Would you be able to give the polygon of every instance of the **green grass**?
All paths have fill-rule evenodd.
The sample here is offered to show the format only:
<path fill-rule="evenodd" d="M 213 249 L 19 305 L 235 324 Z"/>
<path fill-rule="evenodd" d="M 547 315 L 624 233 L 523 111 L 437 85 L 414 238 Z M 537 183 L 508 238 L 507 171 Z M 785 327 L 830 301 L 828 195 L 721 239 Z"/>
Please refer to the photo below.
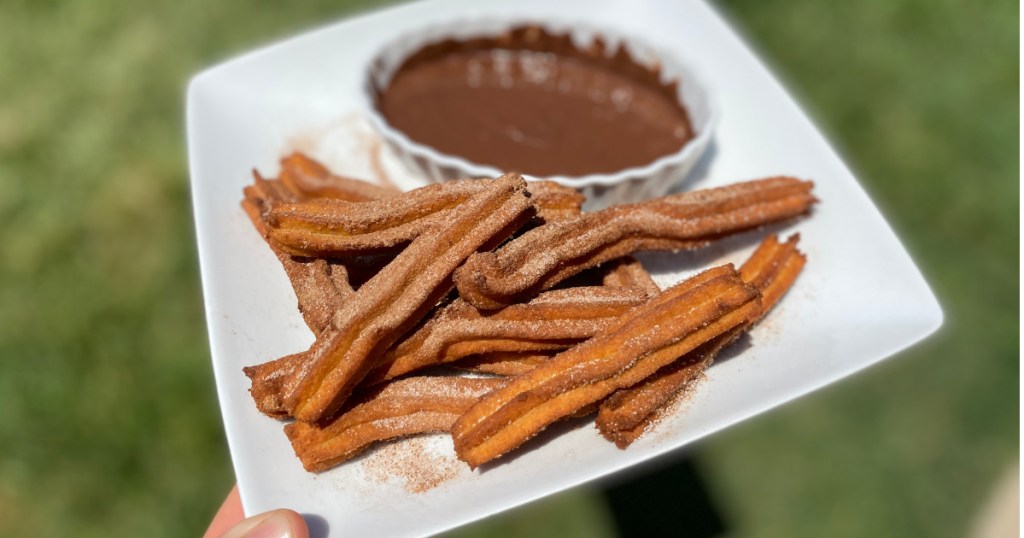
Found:
<path fill-rule="evenodd" d="M 233 481 L 212 386 L 188 197 L 182 102 L 187 76 L 208 64 L 278 37 L 343 16 L 365 2 L 305 2 L 287 6 L 235 0 L 212 2 L 25 2 L 0 4 L 0 423 L 0 536 L 198 536 Z M 840 149 L 911 250 L 945 307 L 946 325 L 939 335 L 901 357 L 831 389 L 697 444 L 692 452 L 732 532 L 745 536 L 962 536 L 988 487 L 1018 452 L 1018 222 L 1018 6 L 1012 2 L 925 1 L 795 2 L 736 0 L 722 6 L 799 96 Z M 580 489 L 457 532 L 460 536 L 588 535 L 613 532 L 598 489 Z"/>

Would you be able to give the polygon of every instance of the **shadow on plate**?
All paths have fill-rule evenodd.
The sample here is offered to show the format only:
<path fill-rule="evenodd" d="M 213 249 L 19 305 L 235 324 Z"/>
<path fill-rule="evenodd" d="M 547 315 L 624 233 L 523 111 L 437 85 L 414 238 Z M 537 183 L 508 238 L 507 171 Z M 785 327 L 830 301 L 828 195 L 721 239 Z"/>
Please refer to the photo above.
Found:
<path fill-rule="evenodd" d="M 300 515 L 302 515 L 306 522 L 309 532 L 309 538 L 326 538 L 329 536 L 330 526 L 326 519 L 318 515 L 306 513 Z"/>
<path fill-rule="evenodd" d="M 676 185 L 670 190 L 669 194 L 673 194 L 697 189 L 700 184 L 708 179 L 711 166 L 718 153 L 716 141 L 712 138 L 703 154 L 685 178 Z"/>

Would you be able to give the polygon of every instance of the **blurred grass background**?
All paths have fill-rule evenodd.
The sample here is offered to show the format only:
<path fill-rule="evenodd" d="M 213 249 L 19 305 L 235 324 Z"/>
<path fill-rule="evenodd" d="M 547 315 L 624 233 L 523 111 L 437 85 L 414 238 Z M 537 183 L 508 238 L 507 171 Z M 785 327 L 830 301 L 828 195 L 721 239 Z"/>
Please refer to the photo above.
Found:
<path fill-rule="evenodd" d="M 8 0 L 0 5 L 0 454 L 0 536 L 200 536 L 233 481 L 214 393 L 203 317 L 188 193 L 182 98 L 189 75 L 208 64 L 302 29 L 338 19 L 372 2 L 327 0 L 288 4 L 248 1 L 76 2 Z M 694 445 L 688 456 L 732 536 L 963 536 L 992 484 L 1018 456 L 1019 139 L 1018 3 L 1005 1 L 926 0 L 840 2 L 731 0 L 718 3 L 801 99 L 853 167 L 915 256 L 946 309 L 946 325 L 939 335 L 895 360 L 818 394 Z M 595 487 L 572 491 L 456 532 L 457 536 L 616 535 L 604 495 Z M 676 509 L 681 533 L 704 515 L 682 502 Z"/>

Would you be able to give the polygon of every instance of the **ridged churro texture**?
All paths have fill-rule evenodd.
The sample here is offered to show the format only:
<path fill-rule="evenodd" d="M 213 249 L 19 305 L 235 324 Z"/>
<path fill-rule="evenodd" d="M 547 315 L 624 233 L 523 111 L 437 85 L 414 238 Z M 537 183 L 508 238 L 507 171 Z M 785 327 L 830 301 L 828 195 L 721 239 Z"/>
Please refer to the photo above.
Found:
<path fill-rule="evenodd" d="M 293 153 L 281 160 L 281 172 L 279 176 L 281 183 L 304 198 L 325 198 L 357 202 L 383 199 L 397 196 L 401 191 L 360 180 L 332 174 L 320 163 L 301 153 Z"/>
<path fill-rule="evenodd" d="M 282 158 L 279 179 L 265 179 L 254 172 L 255 183 L 245 189 L 242 207 L 280 261 L 294 289 L 302 316 L 317 338 L 309 350 L 245 368 L 258 410 L 272 417 L 298 419 L 284 428 L 306 470 L 321 471 L 343 462 L 376 443 L 420 433 L 451 431 L 457 454 L 473 468 L 509 452 L 557 420 L 597 413 L 596 425 L 603 435 L 623 448 L 644 433 L 669 403 L 692 386 L 718 354 L 771 308 L 791 286 L 805 263 L 793 237 L 784 244 L 769 236 L 738 272 L 730 265 L 709 269 L 663 292 L 631 252 L 697 248 L 724 236 L 804 214 L 814 203 L 811 183 L 783 176 L 678 195 L 582 214 L 583 197 L 577 191 L 548 182 L 527 183 L 514 174 L 491 180 L 462 180 L 404 193 L 336 175 L 301 153 Z M 476 372 L 508 377 L 471 378 L 442 375 L 407 376 L 438 364 L 449 364 Z M 449 294 L 457 284 L 460 296 Z"/>
<path fill-rule="evenodd" d="M 596 334 L 629 310 L 646 302 L 651 297 L 647 290 L 635 287 L 589 286 L 545 292 L 527 303 L 511 305 L 502 309 L 483 313 L 471 305 L 459 299 L 442 308 L 422 326 L 385 354 L 378 369 L 368 377 L 368 381 L 393 378 L 427 366 L 455 361 L 469 356 L 499 352 L 521 353 L 563 350 Z"/>
<path fill-rule="evenodd" d="M 549 359 L 557 353 L 555 350 L 546 352 L 493 352 L 481 355 L 475 355 L 467 357 L 451 365 L 455 368 L 470 372 L 510 377 L 523 374 Z"/>
<path fill-rule="evenodd" d="M 507 376 L 520 374 L 547 358 L 592 336 L 609 325 L 627 311 L 646 302 L 656 293 L 652 289 L 633 286 L 589 286 L 547 291 L 528 303 L 513 305 L 499 310 L 482 312 L 461 300 L 440 307 L 421 325 L 405 335 L 384 353 L 364 380 L 363 384 L 375 384 L 434 365 L 460 361 L 456 366 L 472 371 Z M 297 373 L 309 358 L 304 352 L 243 369 L 252 382 L 250 392 L 260 412 L 276 418 L 287 417 L 282 395 L 292 390 L 298 380 Z M 635 277 L 642 268 L 632 267 L 628 270 Z M 643 285 L 643 278 L 627 282 Z"/>
<path fill-rule="evenodd" d="M 726 236 L 808 213 L 815 200 L 811 193 L 813 183 L 789 177 L 775 177 L 715 188 L 672 195 L 635 204 L 611 207 L 600 211 L 583 213 L 576 218 L 550 223 L 527 232 L 494 252 L 482 252 L 471 257 L 456 273 L 455 280 L 462 298 L 481 309 L 497 308 L 526 299 L 583 270 L 638 251 L 694 249 Z"/>
<path fill-rule="evenodd" d="M 283 396 L 283 402 L 290 415 L 305 422 L 317 422 L 331 417 L 373 365 L 375 359 L 406 331 L 414 325 L 450 291 L 452 273 L 471 253 L 504 240 L 523 224 L 533 207 L 527 194 L 525 181 L 519 176 L 510 175 L 494 180 L 477 180 L 484 188 L 454 208 L 450 214 L 427 233 L 418 236 L 391 262 L 357 291 L 356 300 L 347 302 L 338 310 L 331 328 L 324 332 L 307 352 L 307 360 L 296 374 L 297 382 Z"/>
<path fill-rule="evenodd" d="M 608 263 L 602 278 L 602 284 L 611 287 L 631 287 L 643 289 L 653 296 L 661 292 L 660 288 L 643 266 L 637 259 L 630 255 Z"/>
<path fill-rule="evenodd" d="M 742 281 L 738 272 L 730 265 L 710 269 L 671 288 L 641 307 L 632 310 L 600 334 L 552 358 L 484 397 L 456 421 L 451 430 L 457 455 L 473 468 L 509 452 L 553 423 L 600 401 L 616 390 L 633 385 L 653 374 L 659 369 L 714 338 L 748 322 L 761 309 L 759 292 Z"/>
<path fill-rule="evenodd" d="M 280 180 L 267 180 L 254 171 L 254 184 L 245 188 L 242 206 L 258 233 L 266 239 L 267 231 L 263 216 L 275 205 L 298 202 L 312 197 L 329 195 L 356 201 L 398 195 L 396 191 L 364 182 L 332 175 L 320 164 L 300 154 L 294 154 L 281 160 Z M 334 312 L 354 291 L 349 280 L 348 267 L 342 261 L 291 256 L 277 243 L 268 239 L 268 244 L 282 265 L 291 283 L 297 299 L 299 311 L 314 334 L 319 334 L 330 325 Z"/>
<path fill-rule="evenodd" d="M 482 396 L 505 383 L 505 379 L 439 376 L 405 378 L 365 392 L 355 397 L 337 417 L 323 427 L 296 421 L 284 428 L 296 454 L 306 470 L 314 472 L 322 471 L 337 465 L 357 455 L 376 443 L 419 434 L 449 431 L 451 425 L 465 410 Z"/>
<path fill-rule="evenodd" d="M 486 182 L 468 179 L 427 186 L 401 195 L 380 199 L 356 201 L 328 198 L 315 198 L 274 204 L 263 215 L 268 237 L 288 253 L 301 256 L 340 257 L 380 252 L 407 243 L 436 224 L 450 218 L 456 207 L 486 188 Z M 580 194 L 572 189 L 544 181 L 531 183 L 528 188 L 529 196 L 543 222 L 554 222 L 577 216 L 583 200 Z"/>
<path fill-rule="evenodd" d="M 806 257 L 795 248 L 800 237 L 796 234 L 782 244 L 774 234 L 764 240 L 752 256 L 740 269 L 741 279 L 761 292 L 762 308 L 750 322 L 734 329 L 701 346 L 675 362 L 659 370 L 656 374 L 634 386 L 616 391 L 601 404 L 595 423 L 600 432 L 620 448 L 625 448 L 642 435 L 670 403 L 686 392 L 713 362 L 720 351 L 733 342 L 773 308 L 794 283 L 806 262 Z"/>

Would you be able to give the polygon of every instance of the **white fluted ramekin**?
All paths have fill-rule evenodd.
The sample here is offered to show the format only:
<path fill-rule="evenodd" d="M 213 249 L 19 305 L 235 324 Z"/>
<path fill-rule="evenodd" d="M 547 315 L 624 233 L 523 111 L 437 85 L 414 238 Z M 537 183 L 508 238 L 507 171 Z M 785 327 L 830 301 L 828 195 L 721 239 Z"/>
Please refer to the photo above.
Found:
<path fill-rule="evenodd" d="M 408 57 L 427 45 L 447 39 L 462 40 L 480 37 L 497 36 L 511 29 L 524 26 L 536 26 L 551 34 L 560 35 L 569 34 L 577 46 L 584 50 L 597 36 L 603 40 L 609 55 L 615 52 L 621 43 L 637 63 L 659 68 L 662 82 L 678 81 L 678 96 L 688 114 L 695 136 L 675 152 L 665 155 L 646 165 L 624 169 L 618 172 L 570 176 L 527 177 L 527 179 L 545 179 L 578 189 L 587 197 L 587 209 L 597 209 L 611 205 L 638 201 L 663 195 L 684 179 L 696 164 L 709 145 L 718 119 L 717 101 L 704 79 L 693 67 L 671 54 L 609 29 L 525 19 L 481 19 L 477 20 L 460 20 L 428 27 L 404 34 L 388 42 L 373 56 L 364 76 L 362 91 L 367 118 L 400 161 L 417 175 L 434 182 L 463 178 L 496 177 L 503 172 L 496 167 L 472 162 L 462 157 L 441 152 L 427 145 L 413 140 L 389 123 L 376 107 L 376 93 L 386 88 L 392 76 Z"/>

